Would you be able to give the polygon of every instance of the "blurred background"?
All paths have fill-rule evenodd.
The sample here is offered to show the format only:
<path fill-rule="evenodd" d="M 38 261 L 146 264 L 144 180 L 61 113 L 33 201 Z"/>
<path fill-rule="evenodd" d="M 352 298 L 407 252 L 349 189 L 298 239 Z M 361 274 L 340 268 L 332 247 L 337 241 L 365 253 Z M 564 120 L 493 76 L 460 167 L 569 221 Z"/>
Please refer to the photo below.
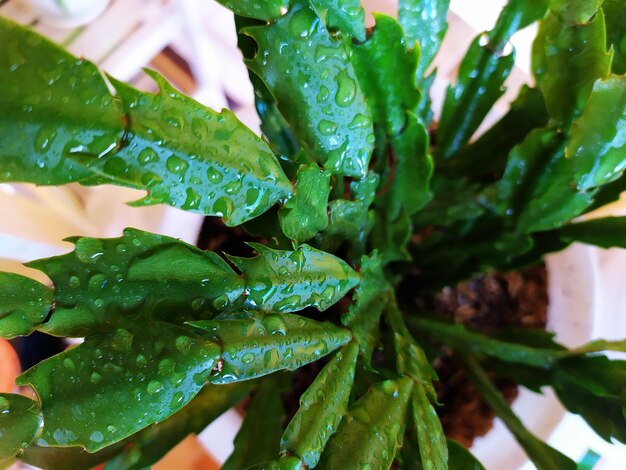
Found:
<path fill-rule="evenodd" d="M 258 132 L 258 119 L 255 112 L 253 92 L 238 50 L 232 14 L 213 0 L 0 0 L 0 14 L 32 27 L 77 55 L 93 61 L 111 75 L 146 91 L 156 91 L 155 83 L 141 70 L 145 67 L 158 70 L 176 87 L 205 105 L 217 109 L 228 106 L 250 127 Z M 203 217 L 164 206 L 130 208 L 124 203 L 140 198 L 140 193 L 130 189 L 106 186 L 91 188 L 69 185 L 59 188 L 14 184 L 0 184 L 0 270 L 17 272 L 45 280 L 40 272 L 26 268 L 20 263 L 65 252 L 72 248 L 62 239 L 74 235 L 105 237 L 119 236 L 125 226 L 171 235 L 195 244 Z M 595 298 L 589 305 L 593 315 L 585 324 L 586 339 L 601 337 L 620 339 L 626 337 L 626 306 L 619 294 L 622 280 L 626 278 L 626 256 L 623 250 L 604 250 L 584 247 L 584 256 L 591 275 L 584 281 Z M 455 78 L 458 64 L 476 33 L 492 28 L 504 0 L 451 0 L 450 27 L 435 65 L 439 73 L 431 94 L 436 116 L 446 87 Z M 626 446 L 611 446 L 599 438 L 577 416 L 565 414 L 559 408 L 556 422 L 537 432 L 549 438 L 549 443 L 579 462 L 586 454 L 600 456 L 593 468 L 600 470 L 626 469 Z M 228 412 L 197 438 L 189 438 L 155 469 L 218 468 L 230 453 L 240 419 L 236 412 Z M 533 82 L 530 73 L 530 46 L 536 30 L 530 27 L 513 36 L 512 42 L 517 51 L 516 66 L 507 83 L 508 90 L 478 132 L 485 129 L 504 112 L 522 84 Z M 19 364 L 13 348 L 20 349 L 24 368 L 37 358 L 24 359 L 30 353 L 27 345 L 0 341 L 0 355 L 6 358 L 0 365 L 0 391 L 9 391 Z M 371 0 L 363 2 L 368 10 L 395 15 L 396 0 Z M 502 451 L 488 439 L 476 443 L 480 457 Z M 623 200 L 601 210 L 601 214 L 626 215 L 626 204 Z M 487 467 L 496 470 L 516 468 L 505 455 L 506 460 L 495 461 Z M 517 411 L 526 422 L 526 415 L 543 411 L 523 407 Z M 540 416 L 529 416 L 530 421 L 542 421 Z M 505 434 L 501 424 L 495 427 Z M 59 345 L 50 344 L 51 352 Z"/>

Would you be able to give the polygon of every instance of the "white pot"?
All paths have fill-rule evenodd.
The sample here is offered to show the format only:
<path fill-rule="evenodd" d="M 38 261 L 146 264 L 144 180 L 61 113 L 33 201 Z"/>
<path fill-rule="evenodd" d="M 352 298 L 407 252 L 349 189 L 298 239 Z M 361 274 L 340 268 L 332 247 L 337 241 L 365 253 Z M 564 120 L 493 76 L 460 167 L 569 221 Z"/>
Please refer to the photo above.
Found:
<path fill-rule="evenodd" d="M 96 18 L 107 6 L 110 0 L 21 0 L 38 13 L 40 22 L 53 27 L 64 28 L 74 28 L 80 26 L 89 22 Z"/>

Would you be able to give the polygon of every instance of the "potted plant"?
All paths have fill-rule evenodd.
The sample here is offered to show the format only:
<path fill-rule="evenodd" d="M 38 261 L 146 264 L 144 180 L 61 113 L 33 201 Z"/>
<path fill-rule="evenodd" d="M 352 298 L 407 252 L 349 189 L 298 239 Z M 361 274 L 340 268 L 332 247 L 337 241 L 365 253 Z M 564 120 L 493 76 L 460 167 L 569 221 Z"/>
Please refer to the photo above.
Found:
<path fill-rule="evenodd" d="M 224 258 L 172 238 L 132 229 L 113 239 L 74 237 L 72 253 L 28 263 L 50 277 L 53 288 L 15 274 L 1 273 L 0 336 L 8 338 L 40 331 L 59 337 L 84 337 L 86 341 L 23 372 L 16 383 L 34 388 L 36 399 L 0 394 L 0 461 L 20 460 L 46 468 L 88 468 L 106 462 L 106 468 L 142 468 L 153 464 L 187 434 L 196 433 L 247 394 L 253 397 L 226 468 L 390 468 L 478 468 L 482 467 L 461 445 L 445 438 L 436 410 L 434 361 L 451 352 L 484 398 L 510 430 L 539 469 L 576 468 L 575 463 L 528 432 L 491 380 L 494 373 L 536 390 L 550 386 L 567 409 L 584 417 L 603 438 L 626 441 L 625 402 L 626 362 L 607 358 L 603 350 L 624 350 L 624 342 L 597 341 L 568 350 L 542 330 L 500 330 L 487 335 L 418 311 L 416 301 L 431 292 L 491 269 L 510 270 L 538 263 L 546 253 L 561 250 L 576 240 L 603 246 L 626 246 L 625 219 L 611 217 L 581 223 L 576 217 L 617 198 L 624 187 L 626 83 L 622 2 L 509 1 L 492 30 L 475 38 L 460 66 L 458 82 L 449 89 L 435 130 L 427 93 L 435 75 L 426 73 L 445 32 L 446 1 L 400 2 L 399 19 L 377 14 L 375 27 L 366 31 L 359 2 L 265 0 L 261 2 L 223 1 L 236 14 L 241 49 L 251 72 L 264 138 L 257 137 L 227 110 L 213 111 L 180 94 L 153 71 L 160 93 L 143 93 L 108 76 L 32 32 L 0 19 L 1 57 L 0 180 L 55 185 L 76 182 L 86 185 L 113 184 L 146 190 L 146 197 L 133 205 L 165 204 L 225 220 L 235 246 Z M 476 141 L 470 139 L 499 96 L 514 59 L 508 40 L 515 31 L 539 20 L 533 54 L 536 88 L 524 87 L 508 114 Z M 299 397 L 300 407 L 286 420 L 281 394 L 290 390 L 294 371 L 315 362 L 319 372 Z"/>

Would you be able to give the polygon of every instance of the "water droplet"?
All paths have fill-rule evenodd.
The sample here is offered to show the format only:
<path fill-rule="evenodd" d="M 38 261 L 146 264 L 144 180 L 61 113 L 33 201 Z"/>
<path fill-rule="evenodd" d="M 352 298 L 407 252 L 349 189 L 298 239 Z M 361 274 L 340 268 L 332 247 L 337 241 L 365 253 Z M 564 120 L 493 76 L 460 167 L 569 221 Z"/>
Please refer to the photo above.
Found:
<path fill-rule="evenodd" d="M 182 208 L 187 210 L 196 209 L 200 206 L 201 196 L 195 192 L 192 188 L 187 188 L 186 192 L 187 196 Z"/>
<path fill-rule="evenodd" d="M 140 367 L 144 367 L 146 366 L 148 362 L 146 357 L 144 355 L 140 354 L 138 354 L 136 358 L 136 365 Z"/>
<path fill-rule="evenodd" d="M 163 376 L 168 377 L 174 372 L 174 363 L 171 359 L 165 358 L 160 361 L 158 367 L 158 373 Z"/>
<path fill-rule="evenodd" d="M 75 370 L 76 367 L 74 361 L 70 358 L 68 357 L 63 360 L 63 364 L 66 368 L 71 370 Z"/>
<path fill-rule="evenodd" d="M 111 433 L 115 432 L 116 431 L 116 427 L 112 425 L 108 425 L 110 426 L 107 426 L 107 431 Z"/>
<path fill-rule="evenodd" d="M 159 157 L 156 151 L 149 147 L 145 147 L 139 154 L 137 158 L 139 162 L 143 167 L 151 163 L 159 162 Z"/>
<path fill-rule="evenodd" d="M 331 121 L 325 120 L 321 120 L 318 125 L 318 129 L 321 134 L 327 135 L 331 135 L 335 133 L 337 129 L 337 124 Z"/>
<path fill-rule="evenodd" d="M 176 347 L 181 353 L 185 353 L 189 351 L 191 347 L 192 342 L 190 338 L 186 336 L 180 336 L 176 338 L 175 343 Z"/>
<path fill-rule="evenodd" d="M 171 155 L 166 162 L 166 166 L 169 172 L 178 175 L 182 177 L 186 172 L 189 166 L 189 165 L 186 161 L 175 155 Z"/>
<path fill-rule="evenodd" d="M 330 92 L 328 88 L 326 86 L 322 85 L 321 85 L 318 93 L 316 99 L 318 103 L 322 103 L 326 101 L 329 97 L 330 96 Z"/>
<path fill-rule="evenodd" d="M 10 405 L 9 401 L 5 398 L 0 396 L 0 414 L 6 414 L 10 412 Z"/>
<path fill-rule="evenodd" d="M 102 376 L 97 372 L 93 372 L 90 379 L 93 384 L 97 384 L 102 380 Z"/>
<path fill-rule="evenodd" d="M 314 19 L 310 12 L 307 8 L 303 8 L 295 13 L 292 17 L 289 24 L 290 29 L 292 33 L 295 37 L 303 38 L 307 38 L 311 34 L 313 27 L 317 22 Z"/>
<path fill-rule="evenodd" d="M 191 306 L 192 310 L 196 311 L 201 309 L 205 302 L 205 298 L 204 297 L 200 297 L 195 299 L 191 302 Z"/>
<path fill-rule="evenodd" d="M 176 408 L 180 407 L 184 400 L 184 393 L 179 391 L 174 394 L 170 404 L 170 408 Z"/>
<path fill-rule="evenodd" d="M 244 364 L 248 364 L 250 363 L 254 360 L 255 356 L 253 353 L 249 352 L 243 355 L 241 360 Z"/>
<path fill-rule="evenodd" d="M 153 380 L 151 381 L 150 381 L 147 387 L 147 390 L 149 394 L 153 395 L 163 390 L 164 387 L 162 382 L 161 382 L 157 380 Z"/>
<path fill-rule="evenodd" d="M 37 136 L 35 140 L 35 148 L 36 152 L 41 153 L 45 153 L 51 146 L 57 134 L 56 129 L 47 127 L 42 127 Z"/>
<path fill-rule="evenodd" d="M 398 388 L 395 382 L 389 380 L 382 382 L 382 389 L 384 393 L 395 398 L 398 397 Z"/>
<path fill-rule="evenodd" d="M 212 166 L 210 166 L 207 170 L 207 176 L 210 182 L 214 184 L 218 184 L 222 181 L 223 177 L 222 173 L 216 169 Z"/>
<path fill-rule="evenodd" d="M 236 180 L 232 181 L 227 184 L 224 189 L 227 194 L 232 194 L 236 193 L 241 190 L 242 186 L 242 182 L 241 178 Z"/>
<path fill-rule="evenodd" d="M 229 297 L 225 294 L 224 294 L 217 297 L 213 300 L 213 306 L 218 310 L 222 310 L 228 306 L 230 302 Z"/>
<path fill-rule="evenodd" d="M 100 256 L 101 257 L 104 253 L 104 249 L 101 240 L 97 239 L 89 238 L 81 238 L 77 243 L 75 249 L 75 253 L 77 257 L 81 262 L 89 264 L 94 264 Z"/>
<path fill-rule="evenodd" d="M 234 204 L 232 200 L 225 196 L 218 198 L 213 205 L 212 210 L 213 213 L 218 216 L 227 217 L 233 212 L 234 208 Z"/>
<path fill-rule="evenodd" d="M 96 431 L 91 434 L 90 439 L 93 442 L 100 443 L 103 441 L 104 437 L 102 433 L 98 431 Z"/>
<path fill-rule="evenodd" d="M 337 87 L 337 91 L 335 96 L 335 100 L 338 105 L 343 106 L 348 106 L 354 101 L 356 94 L 356 83 L 354 79 L 350 77 L 345 70 L 341 70 L 336 77 Z"/>
<path fill-rule="evenodd" d="M 94 275 L 89 279 L 88 284 L 89 288 L 94 290 L 103 289 L 105 286 L 108 280 L 106 275 L 101 273 L 99 273 Z"/>
<path fill-rule="evenodd" d="M 80 281 L 78 277 L 76 276 L 71 276 L 69 279 L 69 286 L 72 288 L 76 288 L 80 286 Z"/>
<path fill-rule="evenodd" d="M 347 127 L 352 130 L 364 128 L 367 128 L 371 126 L 371 119 L 366 116 L 361 114 L 357 114 Z"/>

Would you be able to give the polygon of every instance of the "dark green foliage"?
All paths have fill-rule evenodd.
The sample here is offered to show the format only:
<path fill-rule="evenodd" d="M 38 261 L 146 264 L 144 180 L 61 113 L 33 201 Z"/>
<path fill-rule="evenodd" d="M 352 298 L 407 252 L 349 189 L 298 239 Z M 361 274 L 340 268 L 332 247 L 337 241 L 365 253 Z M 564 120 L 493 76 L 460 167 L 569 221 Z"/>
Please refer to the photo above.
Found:
<path fill-rule="evenodd" d="M 626 247 L 626 223 L 623 217 L 571 220 L 619 197 L 626 184 L 626 50 L 624 8 L 620 0 L 509 0 L 493 28 L 473 40 L 447 93 L 438 126 L 433 126 L 430 93 L 436 74 L 429 71 L 447 28 L 448 0 L 399 0 L 399 20 L 377 13 L 372 29 L 365 30 L 365 13 L 358 0 L 220 0 L 235 12 L 239 45 L 249 69 L 263 136 L 257 136 L 229 111 L 216 112 L 179 93 L 155 72 L 149 72 L 160 91 L 146 94 L 101 73 L 93 64 L 73 57 L 27 29 L 0 18 L 0 182 L 112 184 L 145 190 L 146 196 L 132 205 L 163 204 L 224 219 L 226 226 L 241 225 L 255 237 L 250 258 L 205 252 L 176 239 L 129 228 L 117 239 L 73 237 L 74 251 L 28 264 L 50 277 L 51 287 L 14 274 L 0 272 L 0 337 L 11 338 L 38 330 L 62 337 L 86 337 L 83 343 L 36 365 L 16 380 L 35 389 L 37 400 L 0 394 L 0 468 L 17 459 L 49 470 L 86 469 L 102 464 L 106 470 L 144 469 L 155 463 L 188 434 L 197 433 L 245 395 L 253 396 L 226 469 L 376 468 L 482 470 L 482 465 L 456 442 L 447 440 L 437 415 L 435 359 L 444 351 L 458 358 L 488 404 L 504 422 L 539 469 L 574 469 L 576 464 L 529 433 L 494 386 L 485 368 L 538 392 L 550 386 L 567 409 L 582 416 L 602 438 L 626 442 L 626 362 L 608 359 L 603 350 L 626 351 L 626 341 L 596 340 L 568 351 L 547 332 L 504 330 L 486 335 L 415 312 L 419 295 L 491 269 L 513 269 L 536 263 L 546 254 L 580 241 L 604 247 Z M 514 33 L 539 20 L 539 34 L 532 51 L 536 88 L 523 87 L 508 112 L 477 140 L 471 138 L 501 95 L 516 55 L 509 41 Z M 286 410 L 282 396 L 300 377 L 292 372 L 308 363 L 317 373 L 300 397 L 298 410 Z M 241 243 L 241 231 L 225 227 L 229 242 Z"/>

